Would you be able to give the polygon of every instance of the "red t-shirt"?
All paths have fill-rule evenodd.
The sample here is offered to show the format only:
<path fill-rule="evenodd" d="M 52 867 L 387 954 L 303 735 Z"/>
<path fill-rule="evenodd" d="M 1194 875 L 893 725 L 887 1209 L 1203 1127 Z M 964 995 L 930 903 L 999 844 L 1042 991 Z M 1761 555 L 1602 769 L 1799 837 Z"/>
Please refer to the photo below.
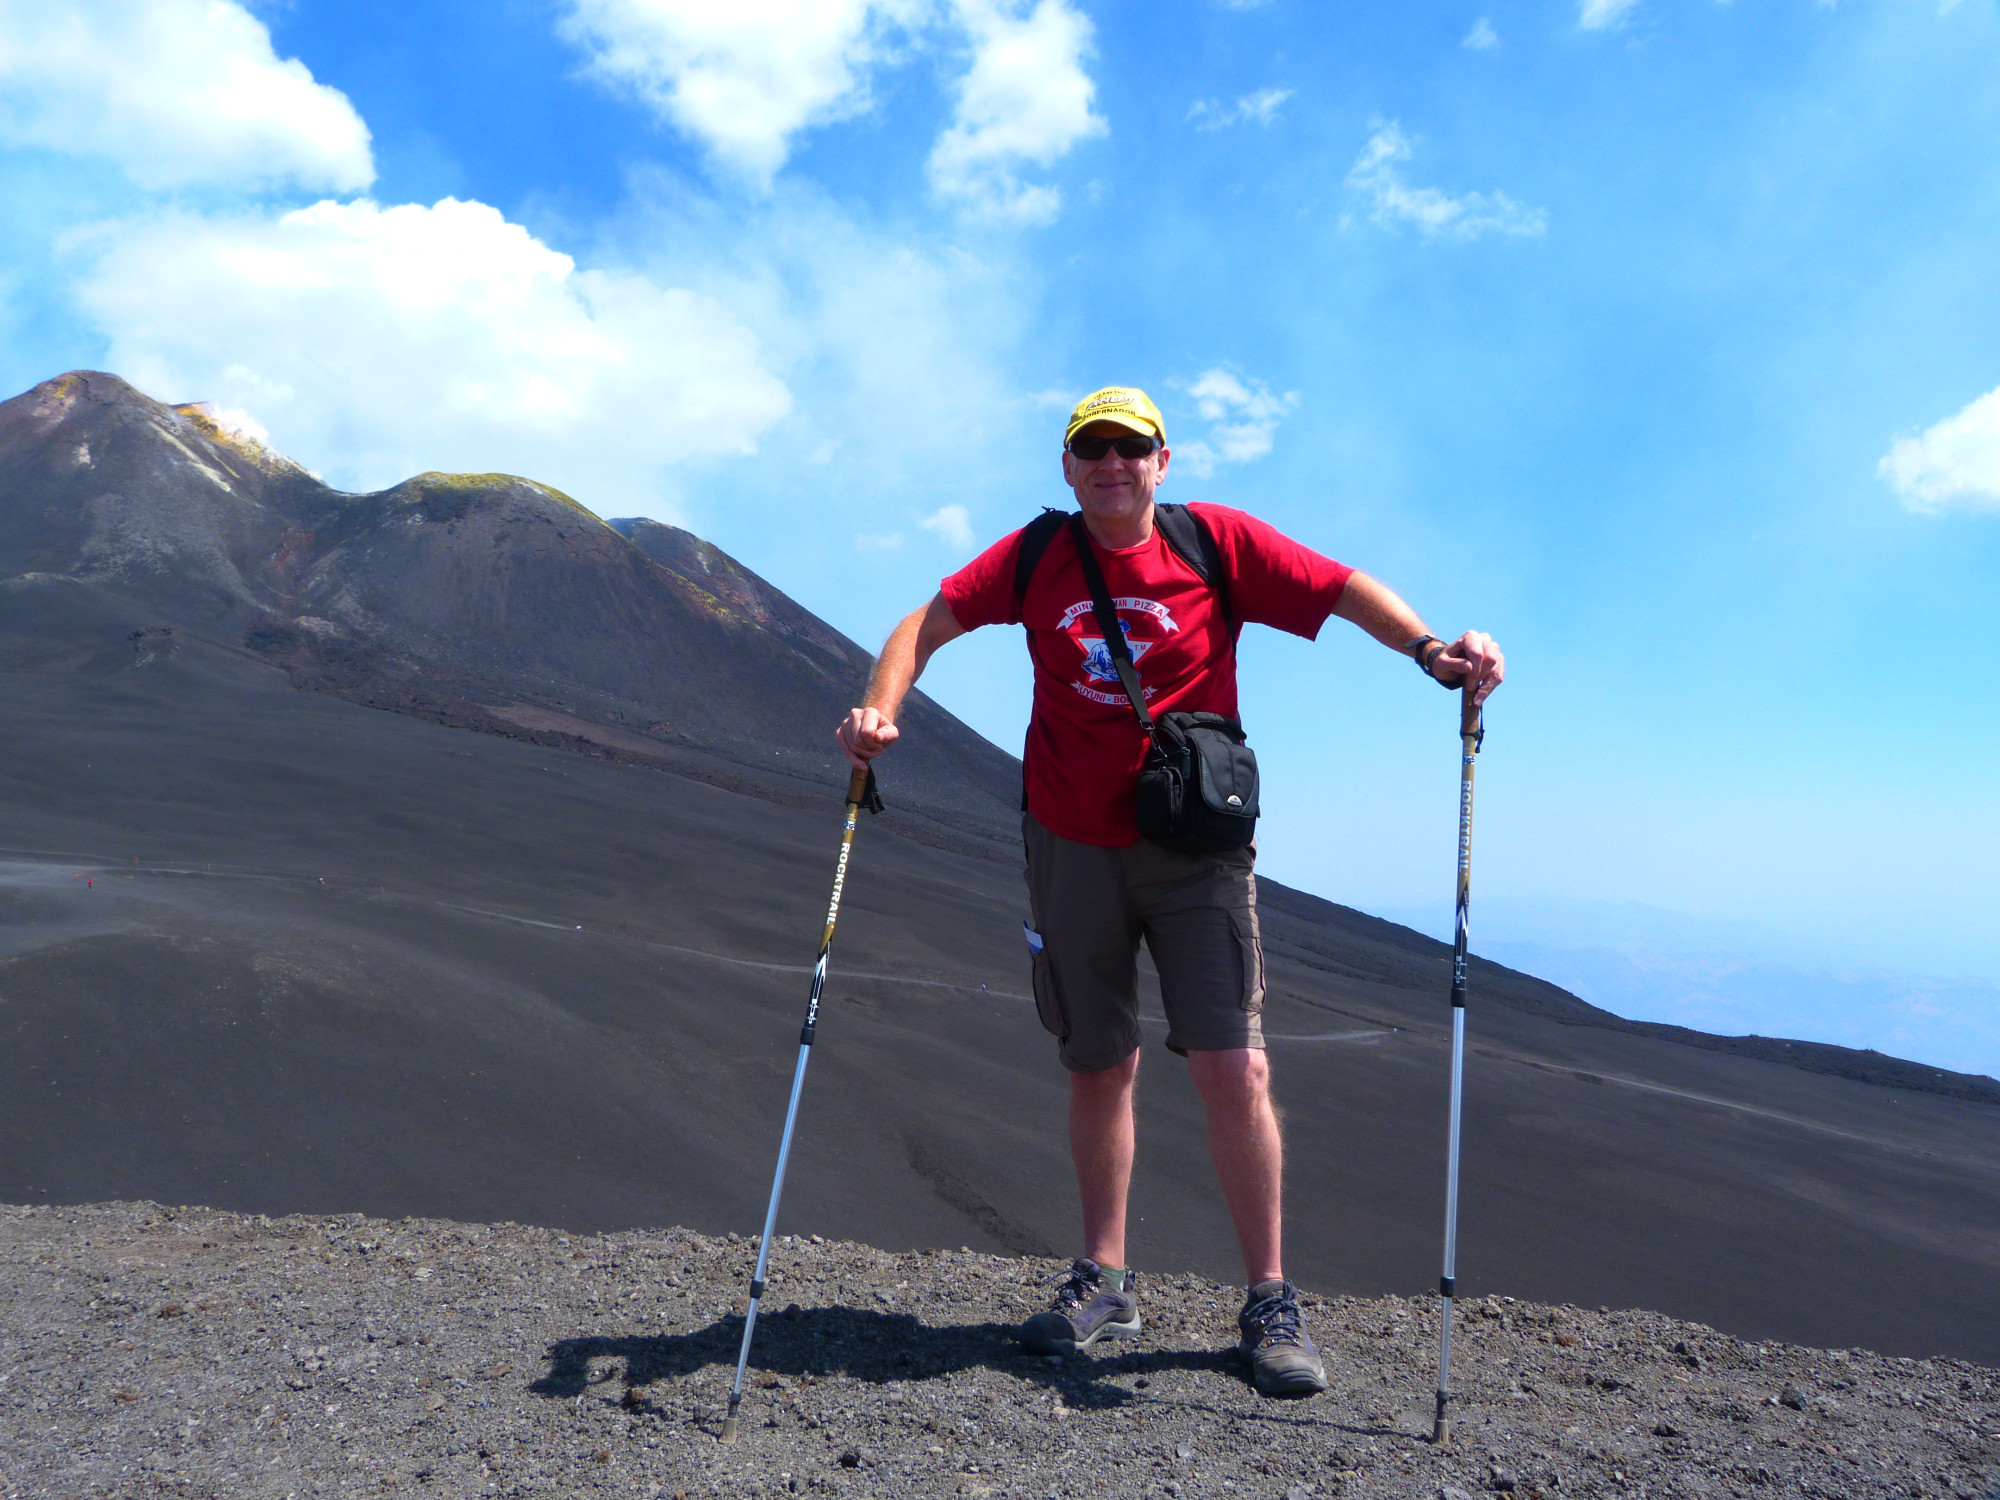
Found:
<path fill-rule="evenodd" d="M 1147 744 L 1103 642 L 1070 529 L 1057 531 L 1031 578 L 1019 616 L 1014 613 L 1013 591 L 1021 531 L 1008 535 L 940 584 L 943 597 L 960 627 L 1023 623 L 1029 628 L 1035 699 L 1024 754 L 1029 810 L 1050 831 L 1085 844 L 1118 848 L 1137 841 L 1133 794 Z M 1157 528 L 1148 543 L 1114 551 L 1092 544 L 1154 718 L 1171 711 L 1237 712 L 1235 647 L 1215 592 L 1174 552 Z M 1353 570 L 1306 548 L 1242 511 L 1210 504 L 1192 504 L 1214 537 L 1229 580 L 1231 601 L 1240 623 L 1262 623 L 1311 639 L 1334 609 Z"/>

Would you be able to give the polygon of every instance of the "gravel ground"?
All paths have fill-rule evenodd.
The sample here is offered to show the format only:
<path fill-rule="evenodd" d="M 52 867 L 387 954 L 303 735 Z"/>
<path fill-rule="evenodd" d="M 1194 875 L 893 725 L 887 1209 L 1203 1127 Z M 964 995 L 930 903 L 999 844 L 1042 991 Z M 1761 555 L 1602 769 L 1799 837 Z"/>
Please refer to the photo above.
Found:
<path fill-rule="evenodd" d="M 1144 1338 L 1065 1361 L 1018 1354 L 1007 1328 L 1041 1304 L 1040 1282 L 1061 1267 L 953 1250 L 894 1255 L 857 1245 L 786 1237 L 776 1246 L 740 1443 L 717 1443 L 754 1242 L 675 1230 L 582 1237 L 539 1228 L 350 1216 L 269 1218 L 146 1204 L 0 1208 L 0 1493 L 19 1497 L 494 1495 L 770 1496 L 798 1493 L 939 1497 L 1164 1496 L 1182 1500 L 1512 1496 L 2000 1496 L 2000 1372 L 1970 1364 L 1742 1341 L 1651 1313 L 1534 1305 L 1501 1296 L 1461 1302 L 1456 1441 L 1442 1451 L 1428 1443 L 1436 1299 L 1309 1297 L 1307 1310 L 1334 1385 L 1308 1402 L 1271 1402 L 1254 1395 L 1230 1351 L 1240 1290 L 1189 1276 L 1141 1277 Z"/>

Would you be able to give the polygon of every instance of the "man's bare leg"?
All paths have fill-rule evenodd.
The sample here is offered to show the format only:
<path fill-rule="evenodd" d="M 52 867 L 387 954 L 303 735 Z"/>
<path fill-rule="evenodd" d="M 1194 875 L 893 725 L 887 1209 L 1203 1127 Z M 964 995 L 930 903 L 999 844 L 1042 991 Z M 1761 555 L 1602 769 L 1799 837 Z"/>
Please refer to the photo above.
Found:
<path fill-rule="evenodd" d="M 1242 1335 L 1240 1346 L 1256 1390 L 1268 1396 L 1306 1397 L 1327 1388 L 1325 1373 L 1289 1284 L 1274 1288 L 1267 1284 L 1283 1281 L 1280 1255 L 1282 1146 L 1277 1115 L 1269 1096 L 1267 1059 L 1261 1048 L 1190 1052 L 1191 1073 L 1207 1109 L 1212 1154 L 1243 1252 L 1250 1295 L 1239 1318 Z"/>
<path fill-rule="evenodd" d="M 1134 1152 L 1133 1098 L 1139 1059 L 1136 1051 L 1111 1068 L 1089 1073 L 1071 1073 L 1070 1140 L 1085 1224 L 1085 1255 L 1101 1267 L 1124 1267 L 1126 1214 Z M 1025 1348 L 1047 1354 L 1069 1354 L 1103 1337 L 1132 1337 L 1143 1327 L 1134 1300 L 1124 1294 L 1131 1282 L 1119 1287 L 1073 1270 L 1059 1279 L 1053 1306 L 1023 1323 L 1020 1336 Z"/>
<path fill-rule="evenodd" d="M 1112 1068 L 1086 1073 L 1071 1072 L 1070 1145 L 1080 1194 L 1085 1234 L 1085 1255 L 1102 1266 L 1125 1267 L 1125 1236 L 1128 1196 L 1135 1151 L 1133 1102 L 1140 1055 L 1136 1051 Z"/>
<path fill-rule="evenodd" d="M 1263 1049 L 1236 1049 L 1189 1052 L 1191 1077 L 1205 1105 L 1212 1156 L 1243 1255 L 1248 1286 L 1282 1278 L 1281 1239 L 1282 1141 L 1277 1115 L 1270 1098 L 1268 1061 Z"/>

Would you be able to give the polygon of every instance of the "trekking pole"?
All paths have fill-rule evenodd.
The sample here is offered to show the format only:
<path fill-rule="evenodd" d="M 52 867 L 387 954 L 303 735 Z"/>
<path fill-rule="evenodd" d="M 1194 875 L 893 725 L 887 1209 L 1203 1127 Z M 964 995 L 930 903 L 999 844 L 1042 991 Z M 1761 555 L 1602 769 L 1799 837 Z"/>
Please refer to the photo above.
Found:
<path fill-rule="evenodd" d="M 1476 683 L 1469 679 L 1463 688 L 1460 733 L 1462 751 L 1454 953 L 1450 997 L 1452 1020 L 1443 1268 L 1439 1286 L 1442 1299 L 1439 1382 L 1436 1397 L 1433 1444 L 1449 1444 L 1450 1358 L 1455 1272 L 1466 1012 L 1466 984 L 1469 932 L 1469 895 L 1475 758 L 1484 741 L 1483 715 L 1474 698 Z"/>
<path fill-rule="evenodd" d="M 853 771 L 848 785 L 845 824 L 820 949 L 813 969 L 807 1008 L 771 1192 L 750 1287 L 750 1296 L 731 1394 L 719 1442 L 730 1445 L 736 1441 L 746 1371 L 761 1298 L 765 1290 L 765 1273 L 809 1057 L 813 1041 L 849 856 L 861 809 L 879 814 L 883 807 L 872 769 Z"/>

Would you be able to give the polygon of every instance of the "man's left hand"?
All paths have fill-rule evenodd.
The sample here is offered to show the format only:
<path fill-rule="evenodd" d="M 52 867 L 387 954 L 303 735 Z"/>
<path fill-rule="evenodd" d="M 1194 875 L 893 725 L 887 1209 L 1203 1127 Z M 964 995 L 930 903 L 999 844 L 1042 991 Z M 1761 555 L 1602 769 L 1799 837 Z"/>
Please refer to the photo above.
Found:
<path fill-rule="evenodd" d="M 1504 678 L 1504 656 L 1492 638 L 1481 632 L 1469 631 L 1437 654 L 1431 668 L 1432 675 L 1442 680 L 1463 685 L 1469 681 L 1476 685 L 1473 698 L 1475 705 L 1483 704 Z"/>

